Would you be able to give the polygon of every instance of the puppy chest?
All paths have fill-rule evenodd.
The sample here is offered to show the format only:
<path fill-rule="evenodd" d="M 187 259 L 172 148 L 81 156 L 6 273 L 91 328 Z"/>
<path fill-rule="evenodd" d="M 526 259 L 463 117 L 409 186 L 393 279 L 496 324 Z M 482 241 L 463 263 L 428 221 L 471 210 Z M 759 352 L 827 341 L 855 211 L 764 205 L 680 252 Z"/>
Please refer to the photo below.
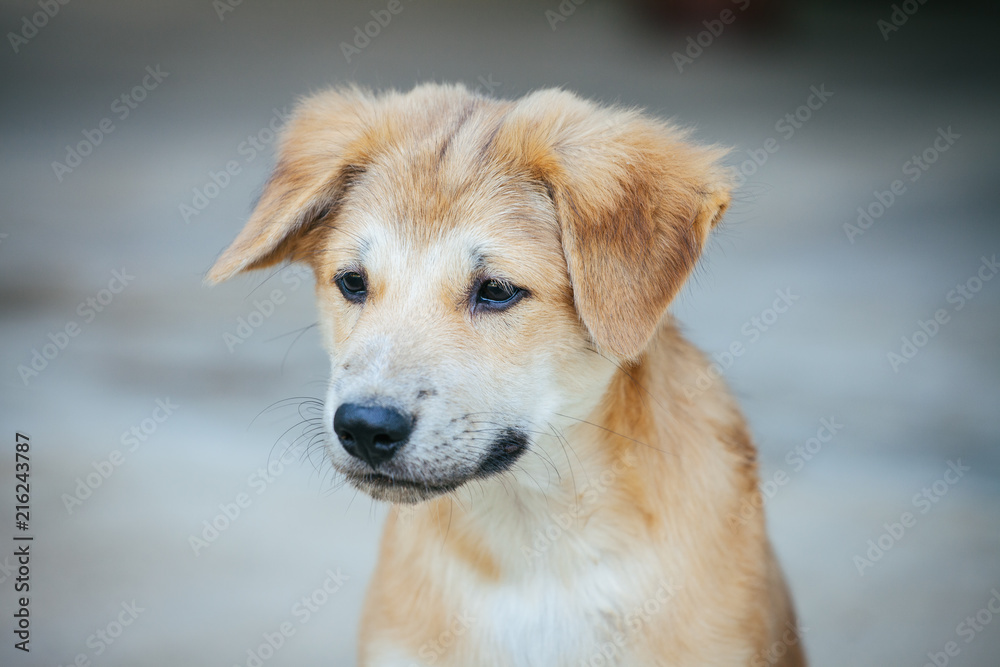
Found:
<path fill-rule="evenodd" d="M 483 652 L 475 664 L 516 666 L 595 665 L 635 664 L 632 658 L 636 643 L 649 619 L 642 620 L 642 596 L 625 590 L 626 584 L 607 573 L 566 584 L 540 579 L 516 585 L 501 586 L 489 591 L 479 591 L 465 596 L 465 630 L 470 644 Z"/>

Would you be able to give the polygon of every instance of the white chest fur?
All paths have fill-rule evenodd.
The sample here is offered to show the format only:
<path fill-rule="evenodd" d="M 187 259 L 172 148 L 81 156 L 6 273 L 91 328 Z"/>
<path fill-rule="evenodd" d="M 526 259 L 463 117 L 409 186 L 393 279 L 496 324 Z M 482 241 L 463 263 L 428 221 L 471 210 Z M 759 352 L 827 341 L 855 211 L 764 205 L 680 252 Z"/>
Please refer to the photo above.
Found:
<path fill-rule="evenodd" d="M 493 511 L 486 544 L 501 565 L 498 581 L 485 582 L 443 554 L 436 561 L 436 576 L 446 580 L 448 607 L 446 628 L 439 636 L 421 645 L 416 656 L 407 656 L 407 660 L 375 663 L 405 667 L 440 665 L 491 667 L 588 667 L 647 664 L 638 643 L 644 633 L 667 617 L 680 582 L 671 583 L 655 574 L 653 554 L 641 545 L 615 534 L 615 527 L 562 512 L 563 519 L 553 521 L 551 506 L 543 512 L 522 505 L 515 518 L 503 510 Z"/>
<path fill-rule="evenodd" d="M 655 664 L 635 641 L 659 615 L 666 615 L 676 590 L 675 586 L 663 581 L 644 592 L 618 568 L 596 565 L 588 574 L 562 583 L 546 572 L 518 583 L 471 591 L 462 595 L 461 611 L 452 614 L 445 630 L 434 640 L 425 642 L 414 655 L 393 652 L 372 663 L 380 667 L 471 667 L 591 667 L 638 666 Z"/>
<path fill-rule="evenodd" d="M 533 666 L 619 664 L 630 650 L 627 634 L 616 630 L 622 623 L 623 598 L 635 597 L 626 592 L 630 583 L 623 580 L 622 573 L 596 563 L 586 574 L 562 581 L 552 573 L 543 571 L 514 585 L 501 586 L 480 597 L 478 603 L 470 599 L 469 604 L 478 610 L 476 622 L 470 630 L 482 647 L 495 647 L 497 654 L 502 655 L 497 664 Z M 622 635 L 618 643 L 613 642 L 615 635 Z"/>

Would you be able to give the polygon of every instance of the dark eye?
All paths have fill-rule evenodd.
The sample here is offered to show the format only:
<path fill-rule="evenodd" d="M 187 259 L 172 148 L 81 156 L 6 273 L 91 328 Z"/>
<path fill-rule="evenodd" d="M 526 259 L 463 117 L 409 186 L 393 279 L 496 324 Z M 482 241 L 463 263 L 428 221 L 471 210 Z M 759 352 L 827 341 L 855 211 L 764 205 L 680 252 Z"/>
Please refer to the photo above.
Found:
<path fill-rule="evenodd" d="M 508 283 L 496 280 L 486 280 L 480 287 L 476 296 L 477 303 L 491 308 L 505 308 L 511 305 L 520 299 L 524 292 L 523 290 Z"/>
<path fill-rule="evenodd" d="M 346 272 L 336 279 L 336 283 L 345 297 L 351 301 L 363 301 L 367 290 L 367 285 L 364 276 L 357 272 Z"/>

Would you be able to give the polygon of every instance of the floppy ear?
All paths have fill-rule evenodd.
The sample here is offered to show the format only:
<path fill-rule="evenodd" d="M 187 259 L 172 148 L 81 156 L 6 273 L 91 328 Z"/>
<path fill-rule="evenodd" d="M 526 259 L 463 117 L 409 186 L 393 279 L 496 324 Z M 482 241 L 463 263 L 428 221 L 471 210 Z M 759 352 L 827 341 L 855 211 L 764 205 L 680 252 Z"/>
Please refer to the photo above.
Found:
<path fill-rule="evenodd" d="M 548 90 L 527 97 L 514 108 L 496 143 L 507 155 L 518 154 L 534 177 L 544 181 L 554 201 L 577 312 L 596 343 L 619 359 L 634 360 L 640 355 L 655 332 L 668 305 L 694 267 L 711 228 L 718 222 L 730 202 L 728 174 L 717 162 L 726 151 L 690 144 L 683 132 L 631 110 L 599 107 L 564 91 Z"/>
<path fill-rule="evenodd" d="M 312 224 L 334 212 L 350 180 L 362 171 L 366 156 L 365 136 L 373 115 L 371 95 L 356 88 L 325 92 L 300 102 L 283 133 L 279 146 L 277 165 L 244 229 L 218 259 L 206 277 L 207 283 L 216 284 L 244 271 L 266 267 L 294 257 L 297 241 L 311 229 Z"/>

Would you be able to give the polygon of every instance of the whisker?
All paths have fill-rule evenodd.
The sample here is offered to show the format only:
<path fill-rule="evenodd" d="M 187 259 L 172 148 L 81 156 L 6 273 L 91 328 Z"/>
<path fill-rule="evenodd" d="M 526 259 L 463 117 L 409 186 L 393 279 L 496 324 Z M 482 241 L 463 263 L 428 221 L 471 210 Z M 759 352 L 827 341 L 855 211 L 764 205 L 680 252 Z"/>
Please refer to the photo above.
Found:
<path fill-rule="evenodd" d="M 244 301 L 248 299 L 259 289 L 281 272 L 290 266 L 289 264 L 284 264 L 272 272 L 250 291 L 244 299 Z"/>
<path fill-rule="evenodd" d="M 654 450 L 666 454 L 674 454 L 676 453 L 666 450 L 662 450 L 647 443 L 625 435 L 608 428 L 592 422 L 567 415 L 564 415 L 560 413 L 553 413 L 558 416 L 573 420 L 585 424 L 589 425 L 630 441 L 637 443 Z"/>
<path fill-rule="evenodd" d="M 557 441 L 561 446 L 565 456 L 573 485 L 574 497 L 578 497 L 578 493 L 574 470 L 567 451 L 567 447 L 574 452 L 582 468 L 586 469 L 578 455 L 565 437 L 553 424 L 549 423 L 550 428 Z"/>
<path fill-rule="evenodd" d="M 656 396 L 640 383 L 635 378 L 621 363 L 605 355 L 591 345 L 590 350 L 613 365 L 622 373 L 639 389 L 659 406 L 662 411 L 667 412 L 667 408 Z"/>
<path fill-rule="evenodd" d="M 311 329 L 318 326 L 319 322 L 318 321 L 303 328 L 286 333 L 267 340 L 264 342 L 269 342 L 295 333 L 299 333 L 293 340 L 284 354 L 280 367 L 281 372 L 284 372 L 285 364 L 290 353 L 295 344 L 301 339 L 303 335 Z"/>
<path fill-rule="evenodd" d="M 284 407 L 292 402 L 300 405 L 313 402 L 322 406 L 322 401 L 313 397 L 291 397 L 274 402 L 260 411 L 249 423 L 247 429 L 251 427 L 257 419 L 261 417 L 264 413 L 273 411 L 281 407 Z"/>

